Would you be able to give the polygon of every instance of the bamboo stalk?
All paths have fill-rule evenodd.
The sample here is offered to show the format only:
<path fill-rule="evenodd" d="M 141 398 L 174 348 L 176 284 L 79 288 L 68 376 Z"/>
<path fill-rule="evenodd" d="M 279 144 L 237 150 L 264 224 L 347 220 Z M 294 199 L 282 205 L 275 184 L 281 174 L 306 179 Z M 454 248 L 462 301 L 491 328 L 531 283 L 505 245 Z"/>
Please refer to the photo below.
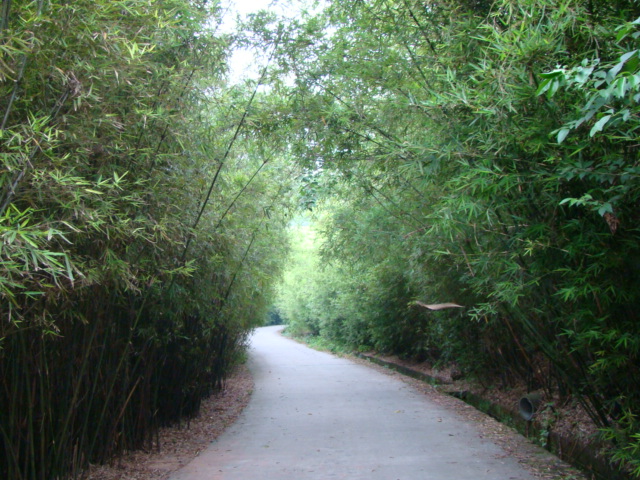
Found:
<path fill-rule="evenodd" d="M 104 363 L 105 353 L 108 347 L 107 343 L 108 339 L 107 335 L 103 333 L 103 341 L 99 356 L 94 366 L 95 371 L 100 372 Z M 84 423 L 81 432 L 81 443 L 84 444 L 88 443 L 87 439 L 89 428 L 89 424 L 90 420 L 96 421 L 87 414 L 84 419 Z M 92 383 L 92 388 L 89 397 L 88 411 L 91 411 L 92 405 L 96 398 L 97 389 L 100 382 L 94 380 Z M 92 428 L 99 432 L 103 418 L 99 416 L 97 424 L 93 424 Z M 90 449 L 87 454 L 92 455 L 93 453 Z M 93 321 L 100 322 L 102 317 Z"/>
<path fill-rule="evenodd" d="M 129 349 L 130 349 L 134 331 L 137 327 L 140 320 L 150 293 L 150 289 L 147 288 L 141 304 L 137 311 L 133 325 L 129 328 L 124 350 L 120 353 L 120 357 L 116 368 L 113 373 L 113 380 L 107 390 L 107 395 L 104 400 L 103 407 L 99 417 L 101 424 L 106 415 L 108 409 L 110 400 L 115 391 L 115 386 L 118 374 L 125 366 L 125 360 L 128 360 Z M 90 445 L 89 451 L 94 453 L 100 432 L 99 432 L 97 428 Z"/>
<path fill-rule="evenodd" d="M 245 251 L 241 261 L 238 267 L 234 273 L 229 284 L 223 299 L 226 302 L 228 299 L 232 288 L 237 276 L 240 271 L 253 244 L 257 235 L 257 228 L 253 233 L 253 234 L 249 243 Z"/>
<path fill-rule="evenodd" d="M 46 480 L 46 470 L 43 466 L 47 464 L 47 445 L 46 436 L 44 430 L 47 420 L 45 403 L 42 399 L 40 402 L 41 429 L 40 440 L 40 455 L 39 460 L 41 480 Z M 45 337 L 41 335 L 40 340 L 41 361 L 42 363 L 39 376 L 40 382 L 40 390 L 42 396 L 46 392 L 51 392 L 51 388 L 49 367 L 47 359 L 47 350 Z"/>
<path fill-rule="evenodd" d="M 215 226 L 213 230 L 216 231 L 219 227 L 224 219 L 238 199 L 246 189 L 252 183 L 254 179 L 266 164 L 267 164 L 268 160 L 265 160 L 254 173 L 247 182 L 242 188 L 229 205 Z"/>
<path fill-rule="evenodd" d="M 36 381 L 35 377 L 31 378 L 31 375 L 26 375 L 24 380 L 26 401 L 27 445 L 28 452 L 25 452 L 25 465 L 28 465 L 24 472 L 30 472 L 30 476 L 33 480 L 37 480 L 36 453 L 35 443 L 36 439 L 34 433 L 34 420 L 33 413 L 35 409 L 36 396 L 36 389 L 32 387 L 31 383 Z M 27 357 L 31 349 L 27 348 L 25 335 L 20 335 L 20 345 L 23 351 L 24 357 Z"/>
<path fill-rule="evenodd" d="M 2 34 L 4 30 L 8 28 L 11 8 L 11 0 L 2 0 L 2 7 L 0 11 L 1 18 L 0 25 L 0 34 Z"/>
<path fill-rule="evenodd" d="M 264 216 L 256 229 L 252 232 L 252 237 L 239 265 L 237 269 L 234 273 L 223 298 L 223 303 L 225 303 L 228 299 L 233 285 L 237 276 L 243 265 L 254 242 L 256 237 L 259 230 L 262 226 L 264 221 Z M 279 197 L 285 185 L 281 185 L 273 199 L 270 209 L 275 203 L 275 202 Z"/>
<path fill-rule="evenodd" d="M 7 122 L 17 95 L 18 90 L 24 74 L 27 62 L 27 56 L 23 54 L 17 77 L 14 81 L 14 85 L 6 107 L 2 122 L 0 125 L 0 131 L 4 131 L 6 127 Z"/>
<path fill-rule="evenodd" d="M 19 184 L 29 169 L 34 167 L 33 166 L 32 162 L 36 154 L 40 151 L 40 147 L 37 145 L 31 149 L 29 156 L 22 168 L 11 182 L 5 194 L 5 198 L 0 208 L 0 216 L 4 214 L 12 199 L 15 195 L 17 188 Z M 75 91 L 76 86 L 71 78 L 67 87 L 61 96 L 56 102 L 49 118 L 49 124 L 52 124 L 54 119 L 57 117 L 63 105 L 69 97 L 72 92 Z"/>
<path fill-rule="evenodd" d="M 13 478 L 22 479 L 20 464 L 20 458 L 19 445 L 20 431 L 16 432 L 16 428 L 19 422 L 16 417 L 19 413 L 15 410 L 25 402 L 10 402 L 7 409 L 8 413 L 7 424 L 8 432 L 0 421 L 0 432 L 4 440 L 5 456 L 7 460 L 6 466 L 8 478 Z M 5 358 L 9 358 L 8 366 L 11 371 L 2 376 L 4 389 L 7 399 L 20 399 L 18 392 L 19 384 L 18 380 L 22 378 L 19 371 L 18 355 L 11 355 Z M 5 353 L 7 347 L 5 345 Z"/>
<path fill-rule="evenodd" d="M 61 461 L 61 455 L 66 455 L 65 449 L 68 448 L 69 437 L 67 433 L 70 429 L 72 421 L 78 402 L 81 391 L 82 384 L 82 380 L 89 366 L 90 355 L 97 332 L 97 322 L 95 322 L 94 327 L 91 331 L 88 343 L 84 350 L 81 366 L 73 387 L 73 392 L 68 407 L 67 414 L 64 421 L 56 443 L 57 447 L 57 452 L 56 463 Z"/>
<path fill-rule="evenodd" d="M 270 56 L 265 66 L 262 71 L 261 75 L 244 110 L 241 118 L 234 132 L 234 135 L 229 143 L 223 156 L 219 162 L 218 167 L 210 184 L 210 186 L 192 227 L 192 230 L 195 231 L 206 208 L 210 200 L 211 195 L 215 186 L 220 173 L 225 164 L 228 157 L 243 127 L 249 112 L 251 106 L 257 94 L 259 88 L 263 83 L 267 73 L 269 65 L 274 57 L 279 45 L 282 36 L 282 32 L 280 32 Z M 193 238 L 193 233 L 188 237 L 181 259 L 181 264 L 185 261 L 189 247 Z M 170 289 L 173 285 L 173 280 L 170 286 Z"/>
<path fill-rule="evenodd" d="M 5 111 L 2 122 L 0 125 L 0 131 L 4 131 L 14 102 L 15 101 L 20 84 L 23 78 L 27 62 L 27 54 L 22 54 L 21 65 L 17 76 L 14 82 L 14 86 Z M 8 26 L 11 7 L 11 0 L 3 0 L 1 13 L 2 17 L 0 25 L 0 35 Z M 43 0 L 38 0 L 37 16 L 42 15 L 43 5 Z"/>

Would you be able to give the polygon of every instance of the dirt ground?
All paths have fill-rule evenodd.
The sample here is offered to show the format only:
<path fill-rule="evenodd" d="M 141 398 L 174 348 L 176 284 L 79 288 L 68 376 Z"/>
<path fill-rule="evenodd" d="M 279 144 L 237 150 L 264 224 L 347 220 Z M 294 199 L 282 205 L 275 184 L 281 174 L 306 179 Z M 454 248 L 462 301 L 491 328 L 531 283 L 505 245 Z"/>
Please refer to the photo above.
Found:
<path fill-rule="evenodd" d="M 138 451 L 130 452 L 115 460 L 110 465 L 92 466 L 84 475 L 84 480 L 164 480 L 195 457 L 236 420 L 249 401 L 253 388 L 253 380 L 246 366 L 240 366 L 228 379 L 224 390 L 213 395 L 202 403 L 200 415 L 187 424 L 162 429 L 159 435 L 160 445 L 149 452 Z M 586 476 L 520 435 L 512 429 L 484 414 L 460 400 L 445 394 L 435 387 L 356 357 L 349 357 L 354 361 L 378 370 L 387 375 L 394 375 L 413 386 L 438 404 L 454 410 L 462 417 L 477 425 L 483 436 L 499 444 L 505 450 L 505 455 L 514 457 L 538 478 L 546 480 L 588 480 Z M 428 370 L 428 366 L 422 365 L 421 370 Z M 442 374 L 442 372 L 424 372 Z M 520 393 L 512 392 L 514 396 Z"/>

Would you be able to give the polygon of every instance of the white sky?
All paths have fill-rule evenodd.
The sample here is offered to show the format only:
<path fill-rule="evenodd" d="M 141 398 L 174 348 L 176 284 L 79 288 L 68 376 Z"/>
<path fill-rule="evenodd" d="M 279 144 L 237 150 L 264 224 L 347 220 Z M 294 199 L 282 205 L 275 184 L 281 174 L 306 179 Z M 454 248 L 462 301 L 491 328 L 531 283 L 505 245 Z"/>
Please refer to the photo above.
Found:
<path fill-rule="evenodd" d="M 221 0 L 221 5 L 225 13 L 221 27 L 222 31 L 226 33 L 234 32 L 237 15 L 245 16 L 261 10 L 268 10 L 274 12 L 279 16 L 291 18 L 298 16 L 304 7 L 308 7 L 312 0 Z M 230 81 L 233 83 L 238 82 L 243 78 L 249 77 L 258 78 L 260 71 L 260 67 L 255 64 L 255 58 L 252 51 L 244 49 L 238 49 L 234 51 L 230 60 Z"/>
<path fill-rule="evenodd" d="M 244 15 L 264 9 L 278 8 L 278 4 L 284 2 L 279 2 L 276 0 L 222 0 L 221 5 L 225 8 L 229 7 L 237 13 Z"/>
<path fill-rule="evenodd" d="M 281 14 L 281 8 L 276 4 L 281 3 L 276 0 L 221 0 L 221 4 L 225 13 L 221 27 L 223 32 L 230 33 L 235 30 L 236 20 L 238 15 L 244 16 L 262 10 L 270 10 Z M 258 69 L 255 65 L 251 68 L 255 60 L 253 52 L 245 49 L 236 49 L 233 53 L 230 59 L 230 79 L 232 83 L 238 82 L 243 78 L 248 76 L 256 78 L 258 75 Z"/>

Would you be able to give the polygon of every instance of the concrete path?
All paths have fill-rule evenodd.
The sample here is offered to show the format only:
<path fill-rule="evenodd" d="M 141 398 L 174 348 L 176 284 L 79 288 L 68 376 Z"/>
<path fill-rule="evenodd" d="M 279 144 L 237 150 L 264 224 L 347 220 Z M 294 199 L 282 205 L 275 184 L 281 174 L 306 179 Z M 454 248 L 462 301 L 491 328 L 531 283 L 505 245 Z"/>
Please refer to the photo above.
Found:
<path fill-rule="evenodd" d="M 433 403 L 397 378 L 328 354 L 315 351 L 280 336 L 278 326 L 258 329 L 252 340 L 250 367 L 255 377 L 255 390 L 248 406 L 238 421 L 196 459 L 172 476 L 171 480 L 416 480 L 534 480 L 531 476 L 494 444 L 482 439 L 472 424 L 465 423 L 451 412 Z"/>

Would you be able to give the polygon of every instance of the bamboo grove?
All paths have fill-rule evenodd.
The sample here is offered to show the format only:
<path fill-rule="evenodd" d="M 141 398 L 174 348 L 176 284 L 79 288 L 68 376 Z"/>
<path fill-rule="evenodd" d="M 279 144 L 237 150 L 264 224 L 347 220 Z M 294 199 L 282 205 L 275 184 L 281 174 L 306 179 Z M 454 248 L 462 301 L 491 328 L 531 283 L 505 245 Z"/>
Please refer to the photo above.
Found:
<path fill-rule="evenodd" d="M 202 397 L 222 385 L 229 366 L 241 356 L 250 331 L 264 319 L 287 255 L 287 221 L 298 205 L 312 210 L 313 224 L 294 222 L 293 256 L 278 288 L 277 311 L 294 330 L 318 335 L 351 348 L 369 348 L 458 366 L 463 374 L 507 386 L 521 384 L 582 405 L 612 445 L 610 456 L 640 477 L 640 322 L 638 316 L 640 265 L 638 131 L 640 108 L 640 5 L 634 0 L 370 0 L 324 2 L 324 10 L 288 20 L 266 13 L 250 16 L 239 35 L 220 34 L 217 27 L 223 14 L 217 3 L 203 0 L 0 1 L 0 266 L 0 477 L 21 480 L 79 477 L 88 463 L 105 461 L 123 450 L 152 447 L 158 427 L 196 414 Z M 228 55 L 239 44 L 261 50 L 269 63 L 260 80 L 231 85 L 226 80 Z M 430 312 L 423 304 L 453 302 L 464 308 Z"/>
<path fill-rule="evenodd" d="M 89 463 L 102 462 L 127 449 L 152 448 L 158 427 L 196 414 L 202 398 L 223 384 L 227 370 L 241 356 L 249 331 L 261 322 L 283 257 L 284 227 L 295 169 L 282 163 L 284 149 L 261 141 L 241 128 L 251 122 L 251 95 L 256 93 L 256 84 L 225 86 L 226 62 L 233 37 L 216 33 L 221 13 L 215 4 L 197 0 L 2 1 L 0 21 L 0 266 L 0 478 L 30 480 L 77 477 Z"/>
<path fill-rule="evenodd" d="M 307 168 L 303 201 L 316 214 L 313 228 L 303 221 L 296 229 L 295 259 L 280 288 L 279 312 L 297 332 L 310 333 L 353 348 L 370 348 L 438 362 L 454 362 L 467 375 L 506 386 L 520 384 L 558 396 L 561 402 L 578 401 L 612 444 L 609 457 L 640 476 L 640 320 L 638 316 L 640 268 L 638 121 L 640 94 L 640 5 L 634 0 L 375 0 L 331 3 L 322 14 L 288 24 L 278 59 L 280 106 L 272 110 L 272 125 L 288 137 L 300 163 Z M 256 43 L 269 43 L 276 29 L 265 16 L 250 24 Z M 452 302 L 465 308 L 431 312 L 421 305 Z"/>

